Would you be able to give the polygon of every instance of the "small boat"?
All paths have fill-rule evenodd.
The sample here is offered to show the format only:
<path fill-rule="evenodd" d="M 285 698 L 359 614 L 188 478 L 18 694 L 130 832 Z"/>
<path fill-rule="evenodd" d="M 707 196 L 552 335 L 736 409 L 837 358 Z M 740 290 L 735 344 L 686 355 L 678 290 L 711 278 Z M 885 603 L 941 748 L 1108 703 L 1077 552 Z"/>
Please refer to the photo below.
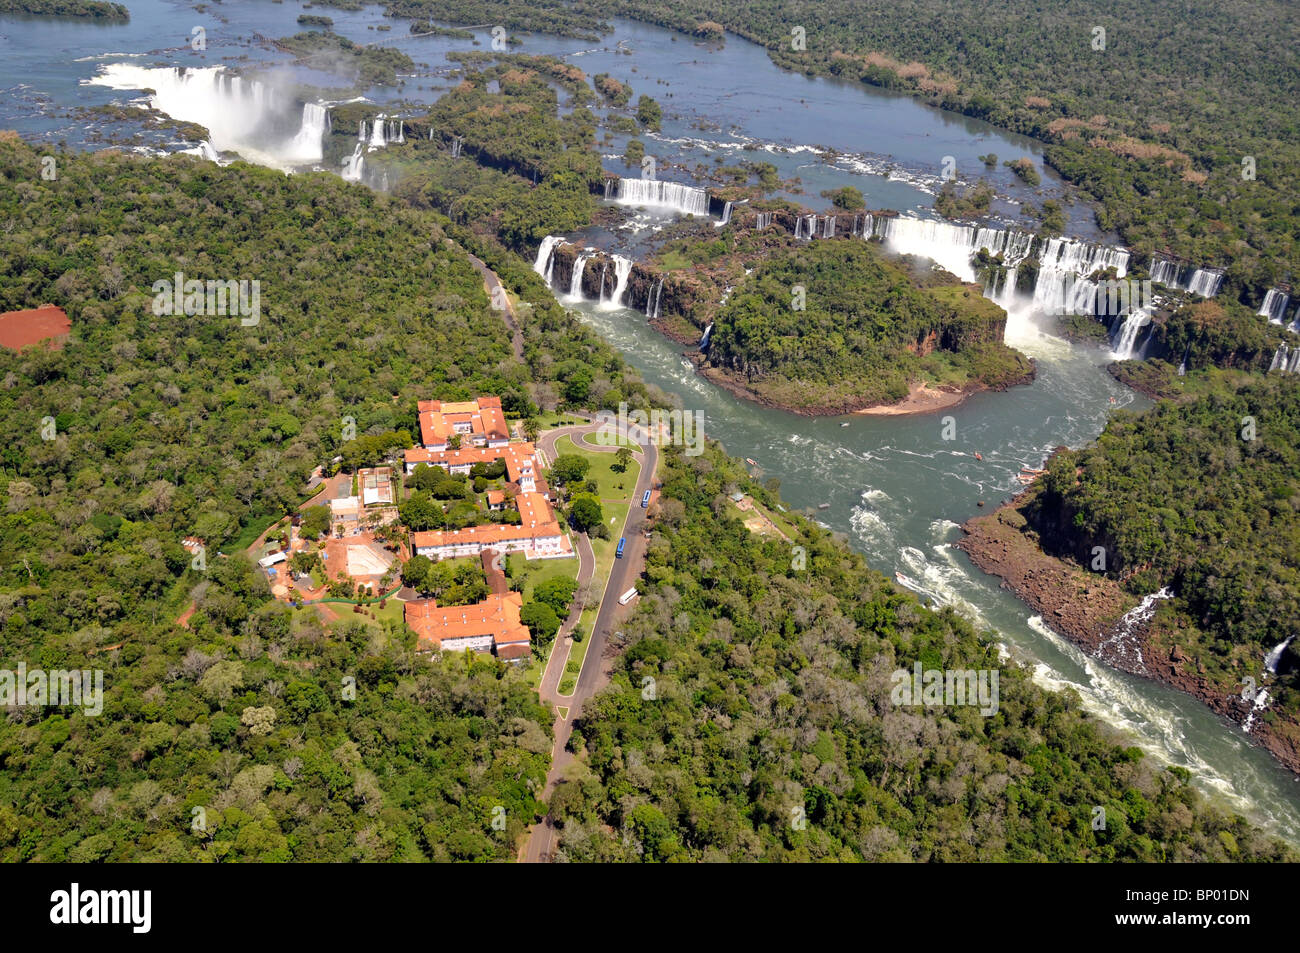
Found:
<path fill-rule="evenodd" d="M 757 466 L 756 461 L 751 458 L 745 458 L 746 463 L 751 466 Z"/>
<path fill-rule="evenodd" d="M 984 460 L 983 459 L 982 455 L 978 452 L 976 452 L 973 454 L 976 460 L 980 461 Z"/>
<path fill-rule="evenodd" d="M 829 503 L 823 503 L 818 505 L 818 509 L 821 510 L 829 509 L 831 504 Z"/>
<path fill-rule="evenodd" d="M 914 592 L 923 593 L 920 584 L 910 577 L 900 572 L 896 571 L 895 576 L 896 582 L 906 588 Z"/>
<path fill-rule="evenodd" d="M 844 428 L 848 427 L 850 425 L 849 422 L 841 422 L 840 427 Z"/>

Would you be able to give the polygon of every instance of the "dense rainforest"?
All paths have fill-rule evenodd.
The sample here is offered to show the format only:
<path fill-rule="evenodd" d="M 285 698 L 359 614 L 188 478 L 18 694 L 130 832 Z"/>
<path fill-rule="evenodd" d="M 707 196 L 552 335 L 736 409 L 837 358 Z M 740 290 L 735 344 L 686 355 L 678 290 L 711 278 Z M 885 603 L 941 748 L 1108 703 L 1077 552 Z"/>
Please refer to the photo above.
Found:
<path fill-rule="evenodd" d="M 800 410 L 851 409 L 902 400 L 916 380 L 956 387 L 1000 387 L 1025 380 L 1033 373 L 1029 361 L 1002 343 L 1006 312 L 982 296 L 979 288 L 954 282 L 920 286 L 904 267 L 892 262 L 868 242 L 828 241 L 794 245 L 766 254 L 742 280 L 718 312 L 709 350 L 709 363 L 734 373 L 745 388 L 778 405 Z"/>
<path fill-rule="evenodd" d="M 1156 637 L 1164 627 L 1168 636 L 1226 696 L 1240 694 L 1242 677 L 1260 678 L 1266 653 L 1295 633 L 1300 614 L 1300 389 L 1293 378 L 1274 374 L 1267 377 L 1203 382 L 1188 398 L 1162 401 L 1145 414 L 1115 413 L 1097 442 L 1082 450 L 1059 453 L 1050 463 L 1040 491 L 1026 512 L 1049 548 L 1062 550 L 1084 565 L 1092 565 L 1096 546 L 1107 554 L 1104 571 L 1138 597 L 1167 585 L 1175 597 L 1159 607 Z M 1281 655 L 1271 705 L 1294 713 L 1300 705 L 1300 656 L 1293 647 Z"/>
<path fill-rule="evenodd" d="M 779 499 L 714 448 L 701 457 L 665 453 L 663 501 L 656 512 L 640 611 L 623 627 L 623 648 L 611 686 L 585 707 L 570 744 L 586 757 L 552 796 L 550 813 L 562 826 L 562 852 L 568 860 L 717 861 L 1273 860 L 1288 856 L 1284 849 L 1199 801 L 1182 769 L 1158 770 L 1135 749 L 1118 748 L 1069 695 L 1046 692 L 952 611 L 930 612 L 893 586 L 836 538 L 802 519 L 791 543 L 750 534 L 727 498 L 738 488 L 774 507 Z M 921 662 L 928 668 L 1000 669 L 998 711 L 984 718 L 972 706 L 899 707 L 891 698 L 891 673 Z M 1104 808 L 1104 831 L 1092 828 L 1097 807 Z"/>
<path fill-rule="evenodd" d="M 187 156 L 60 155 L 57 180 L 41 180 L 39 153 L 7 135 L 0 144 L 4 308 L 59 303 L 73 318 L 73 337 L 61 351 L 0 352 L 0 430 L 5 448 L 0 485 L 0 614 L 6 663 L 106 670 L 103 714 L 16 708 L 0 726 L 0 858 L 8 860 L 506 860 L 521 830 L 546 807 L 536 799 L 547 764 L 550 716 L 520 673 L 485 657 L 417 658 L 404 625 L 356 616 L 330 625 L 274 602 L 242 551 L 263 528 L 301 502 L 310 468 L 343 448 L 344 418 L 375 438 L 413 426 L 417 398 L 524 393 L 553 408 L 580 376 L 584 402 L 652 398 L 619 358 L 556 305 L 530 267 L 493 240 L 328 175 L 290 176 L 237 163 L 225 169 Z M 1043 693 L 952 613 L 933 614 L 868 570 L 843 543 L 800 522 L 804 563 L 786 545 L 757 540 L 726 512 L 725 492 L 740 484 L 770 505 L 778 503 L 714 449 L 700 459 L 668 454 L 648 571 L 648 596 L 631 623 L 616 683 L 593 703 L 576 739 L 591 768 L 558 791 L 549 809 L 564 817 L 566 856 L 659 859 L 711 857 L 1282 859 L 1285 847 L 1201 804 L 1180 771 L 1159 772 L 1096 732 L 1071 698 Z M 1000 711 L 986 720 L 970 709 L 901 710 L 883 705 L 889 670 L 910 660 L 1002 670 Z M 192 277 L 261 281 L 261 316 L 249 327 L 236 315 L 155 315 L 150 287 L 178 271 Z M 457 241 L 483 257 L 520 296 L 526 363 L 511 359 L 506 327 Z M 207 565 L 197 569 L 179 540 L 197 533 L 209 543 Z M 642 701 L 644 674 L 659 681 L 658 702 Z M 808 822 L 798 830 L 779 823 L 801 804 Z M 1095 806 L 1106 807 L 1107 832 L 1091 830 Z"/>
<path fill-rule="evenodd" d="M 445 221 L 325 174 L 291 176 L 238 163 L 226 169 L 185 155 L 158 160 L 111 153 L 59 154 L 56 180 L 41 178 L 41 154 L 9 135 L 0 138 L 0 310 L 56 303 L 72 318 L 72 340 L 61 350 L 0 351 L 0 597 L 3 667 L 104 668 L 104 714 L 91 718 L 77 710 L 13 709 L 0 725 L 0 860 L 280 859 L 503 859 L 540 806 L 534 798 L 547 769 L 551 720 L 519 673 L 470 654 L 433 664 L 416 658 L 405 626 L 355 616 L 327 630 L 310 610 L 296 612 L 270 600 L 266 581 L 242 556 L 259 532 L 302 502 L 311 468 L 343 450 L 349 422 L 359 435 L 415 429 L 418 398 L 531 393 L 552 406 L 570 375 L 643 399 L 617 356 L 541 295 L 526 313 L 524 366 L 513 359 L 505 324 L 463 252 L 446 241 Z M 179 273 L 190 279 L 260 281 L 260 319 L 250 327 L 237 315 L 156 315 L 151 285 Z M 198 570 L 180 542 L 193 534 L 207 541 L 206 567 Z M 492 827 L 494 807 L 504 808 L 505 830 Z"/>

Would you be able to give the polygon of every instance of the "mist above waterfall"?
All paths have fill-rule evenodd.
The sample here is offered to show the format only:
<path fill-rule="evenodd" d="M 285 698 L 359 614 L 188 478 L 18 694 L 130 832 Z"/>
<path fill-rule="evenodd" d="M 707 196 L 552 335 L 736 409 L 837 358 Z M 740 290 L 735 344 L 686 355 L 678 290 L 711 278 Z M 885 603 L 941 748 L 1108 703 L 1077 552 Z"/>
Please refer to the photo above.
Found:
<path fill-rule="evenodd" d="M 90 83 L 116 89 L 146 92 L 150 107 L 173 119 L 203 126 L 208 130 L 210 150 L 200 147 L 201 154 L 232 151 L 249 161 L 287 171 L 321 162 L 324 137 L 329 128 L 329 114 L 326 105 L 298 101 L 295 83 L 275 72 L 255 79 L 236 75 L 221 67 L 186 68 L 182 67 L 147 68 L 128 63 L 106 64 Z"/>

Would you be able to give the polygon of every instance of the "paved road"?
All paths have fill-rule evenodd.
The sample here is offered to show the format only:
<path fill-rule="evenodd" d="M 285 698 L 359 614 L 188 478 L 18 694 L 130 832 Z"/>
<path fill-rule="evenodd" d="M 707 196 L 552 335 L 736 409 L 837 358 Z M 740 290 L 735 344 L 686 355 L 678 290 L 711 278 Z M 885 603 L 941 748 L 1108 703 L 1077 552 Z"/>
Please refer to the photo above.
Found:
<path fill-rule="evenodd" d="M 472 264 L 482 275 L 490 300 L 495 300 L 501 303 L 506 324 L 511 334 L 511 342 L 515 357 L 522 365 L 524 362 L 524 350 L 522 334 L 513 305 L 497 275 L 480 259 L 462 248 Z M 496 289 L 502 289 L 498 297 Z"/>
<path fill-rule="evenodd" d="M 647 512 L 638 505 L 645 492 L 653 487 L 657 462 L 657 448 L 646 443 L 636 455 L 640 468 L 629 511 L 620 535 L 627 538 L 624 558 L 614 560 L 609 579 L 600 597 L 600 604 L 582 669 L 572 696 L 552 701 L 568 707 L 568 718 L 556 718 L 551 764 L 542 799 L 548 799 L 574 759 L 567 747 L 573 724 L 586 700 L 607 683 L 610 669 L 605 655 L 616 621 L 629 609 L 618 604 L 618 597 L 632 586 L 644 569 L 645 543 L 643 532 Z M 528 863 L 548 862 L 553 858 L 560 834 L 546 817 L 531 829 L 528 841 L 520 855 Z M 579 433 L 595 432 L 597 424 L 558 428 L 543 435 L 537 442 L 553 462 L 555 455 L 555 442 L 561 436 L 569 433 L 577 444 Z M 547 700 L 546 687 L 553 677 L 557 688 L 565 663 L 557 659 L 554 652 L 543 680 L 542 697 Z M 617 447 L 592 447 L 583 443 L 584 448 L 605 452 L 617 452 Z M 579 537 L 580 545 L 591 546 L 585 537 Z"/>

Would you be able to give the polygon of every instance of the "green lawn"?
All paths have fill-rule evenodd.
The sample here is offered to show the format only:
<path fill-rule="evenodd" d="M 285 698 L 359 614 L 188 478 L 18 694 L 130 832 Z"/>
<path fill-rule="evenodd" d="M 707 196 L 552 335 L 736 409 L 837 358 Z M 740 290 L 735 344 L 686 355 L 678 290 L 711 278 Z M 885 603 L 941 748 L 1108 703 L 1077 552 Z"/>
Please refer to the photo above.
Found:
<path fill-rule="evenodd" d="M 580 445 L 576 445 L 568 434 L 556 440 L 555 449 L 556 455 L 573 454 L 581 455 L 589 461 L 590 468 L 586 479 L 596 481 L 599 487 L 599 495 L 603 500 L 619 498 L 627 500 L 634 490 L 639 473 L 640 465 L 636 459 L 632 460 L 624 473 L 618 473 L 613 469 L 616 459 L 616 453 L 593 450 Z"/>
<path fill-rule="evenodd" d="M 521 554 L 513 553 L 507 555 L 507 565 L 510 571 L 510 582 L 523 579 L 524 585 L 522 593 L 525 604 L 531 600 L 535 587 L 543 582 L 555 578 L 563 578 L 576 579 L 579 567 L 578 558 L 562 559 L 536 560 L 528 561 Z"/>
<path fill-rule="evenodd" d="M 590 538 L 596 560 L 595 571 L 593 575 L 593 593 L 598 599 L 603 590 L 611 569 L 620 535 L 630 508 L 641 464 L 634 458 L 624 473 L 612 470 L 617 458 L 614 453 L 591 450 L 578 445 L 567 435 L 556 441 L 556 454 L 579 454 L 591 463 L 586 479 L 597 482 L 604 518 L 604 524 L 611 534 L 609 539 Z"/>

